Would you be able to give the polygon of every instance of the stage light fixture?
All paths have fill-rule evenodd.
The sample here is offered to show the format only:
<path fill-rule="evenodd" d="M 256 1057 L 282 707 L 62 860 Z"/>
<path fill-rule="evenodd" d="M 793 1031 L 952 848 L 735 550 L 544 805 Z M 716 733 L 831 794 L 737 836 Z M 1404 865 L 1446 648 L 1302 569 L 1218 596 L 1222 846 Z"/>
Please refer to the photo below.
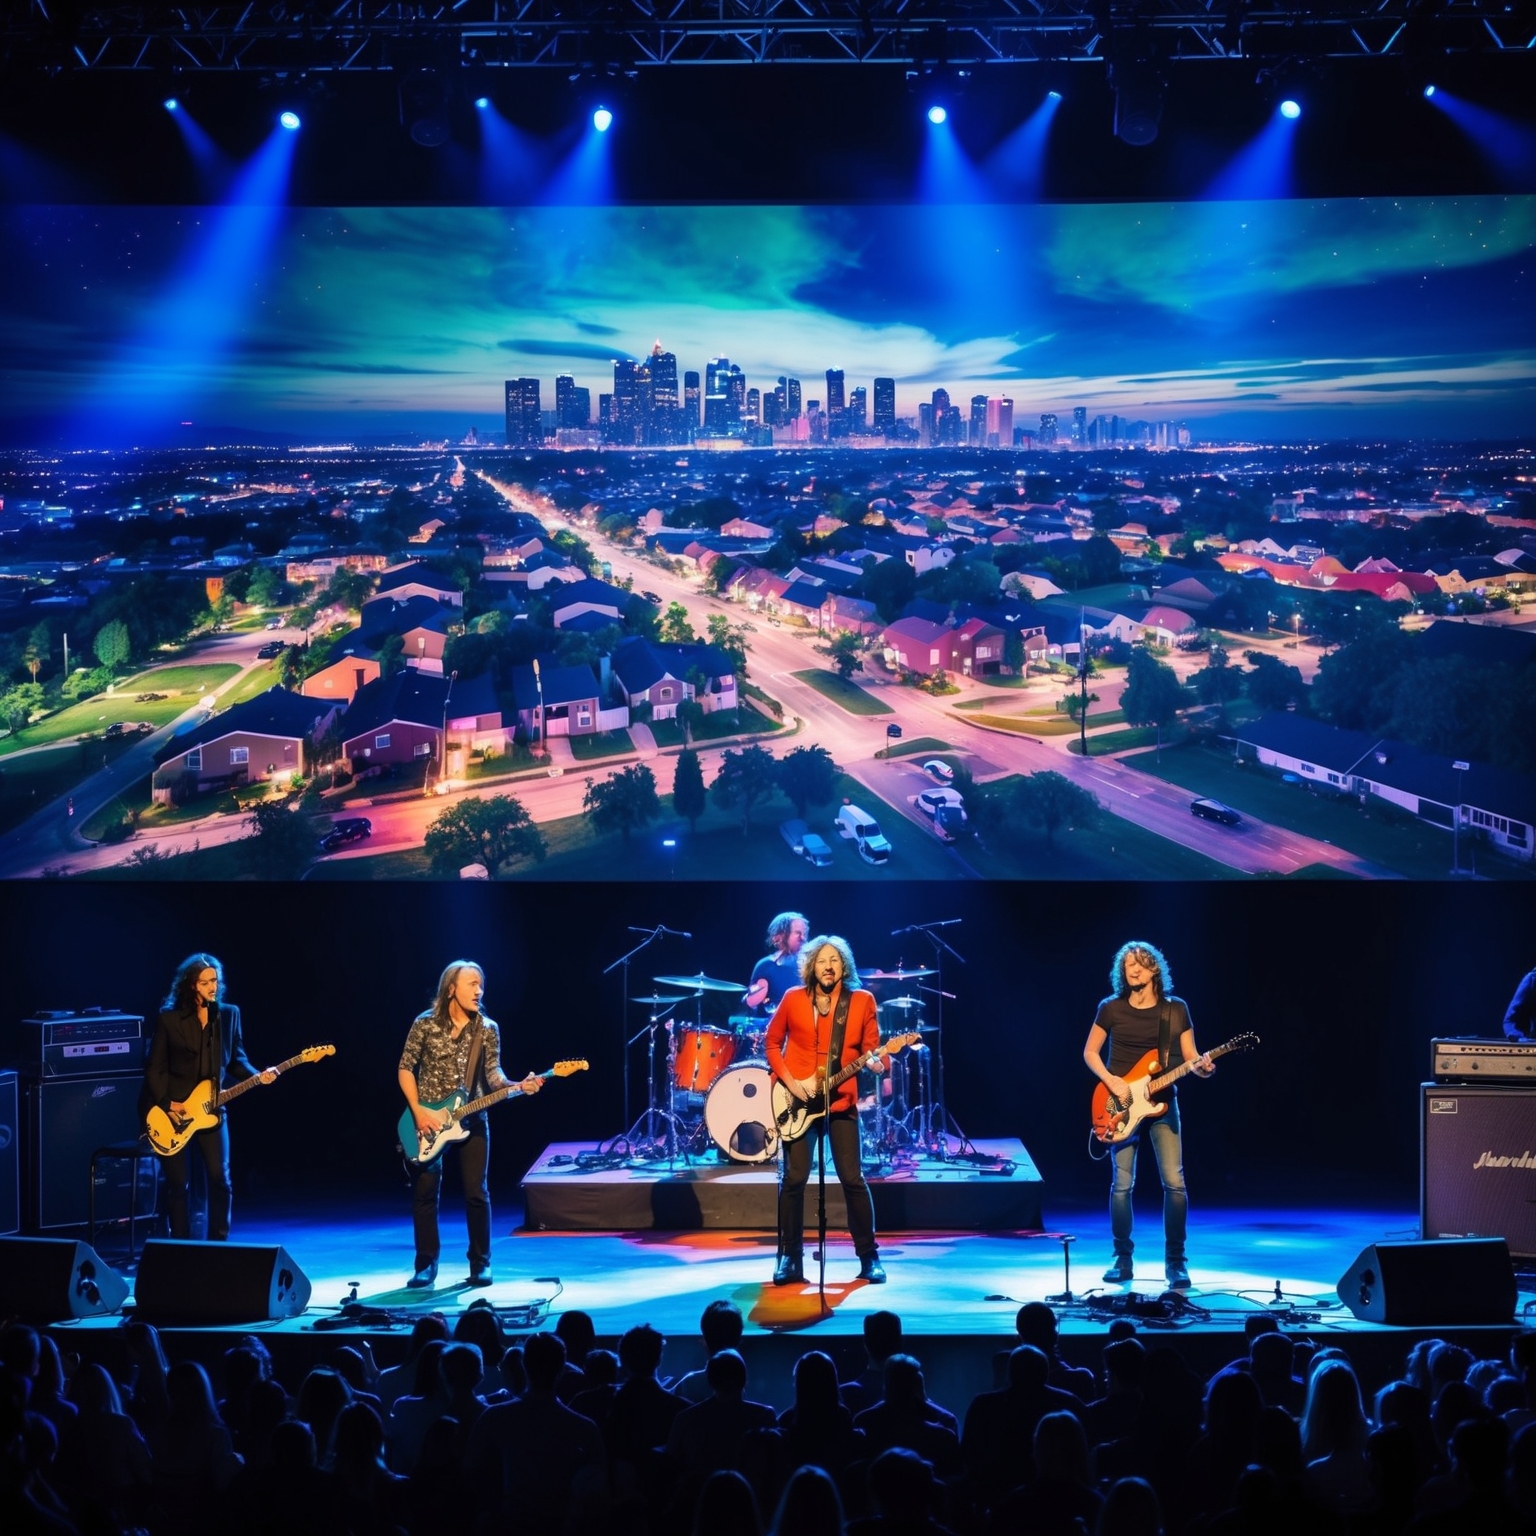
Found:
<path fill-rule="evenodd" d="M 1431 99 L 1435 96 L 1437 87 L 1432 83 L 1428 83 L 1423 88 L 1423 95 L 1425 99 Z"/>
<path fill-rule="evenodd" d="M 1280 103 L 1279 110 L 1281 116 L 1290 121 L 1298 120 L 1301 115 L 1301 106 L 1295 99 L 1287 98 Z"/>
<path fill-rule="evenodd" d="M 173 96 L 165 99 L 163 103 L 163 107 L 167 112 L 174 113 L 178 111 L 180 107 L 178 99 Z"/>
<path fill-rule="evenodd" d="M 448 85 L 442 73 L 435 68 L 419 67 L 401 72 L 398 89 L 400 121 L 414 143 L 427 148 L 441 147 L 449 139 L 451 131 L 448 113 Z"/>
<path fill-rule="evenodd" d="M 491 103 L 489 98 L 485 96 L 480 96 L 475 99 L 474 104 L 477 110 L 484 112 L 489 109 Z"/>
<path fill-rule="evenodd" d="M 1063 98 L 1062 92 L 1056 90 L 1052 90 L 1047 93 L 1047 99 L 1056 102 L 1060 102 Z"/>
<path fill-rule="evenodd" d="M 595 130 L 600 133 L 606 133 L 612 126 L 614 119 L 614 113 L 605 106 L 597 106 L 592 115 L 592 124 Z"/>
<path fill-rule="evenodd" d="M 1123 142 L 1140 148 L 1153 143 L 1158 135 L 1165 94 L 1165 83 L 1161 69 L 1153 60 L 1133 59 L 1111 63 L 1110 81 L 1115 93 L 1114 134 Z"/>
<path fill-rule="evenodd" d="M 278 120 L 282 128 L 291 132 L 298 130 L 301 125 L 301 121 L 297 113 L 291 110 L 285 110 L 280 115 Z"/>
<path fill-rule="evenodd" d="M 942 104 L 936 103 L 927 108 L 927 118 L 930 123 L 936 125 L 943 125 L 947 120 L 948 114 L 946 109 Z"/>

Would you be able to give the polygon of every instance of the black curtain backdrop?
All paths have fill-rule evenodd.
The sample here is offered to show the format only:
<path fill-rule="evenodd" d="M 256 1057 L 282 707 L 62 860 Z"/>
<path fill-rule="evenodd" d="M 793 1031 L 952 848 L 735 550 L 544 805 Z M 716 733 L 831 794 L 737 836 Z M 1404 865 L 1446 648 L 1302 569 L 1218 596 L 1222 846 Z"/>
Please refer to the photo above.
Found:
<path fill-rule="evenodd" d="M 846 934 L 862 968 L 931 965 L 934 950 L 921 934 L 891 935 L 906 924 L 963 918 L 942 932 L 967 961 L 944 960 L 946 1065 L 950 1112 L 971 1137 L 1019 1136 L 1046 1178 L 1046 1210 L 1100 1200 L 1107 1171 L 1086 1156 L 1089 1077 L 1079 1055 L 1116 946 L 1134 936 L 1163 946 L 1204 1047 L 1253 1029 L 1262 1049 L 1223 1060 L 1215 1079 L 1184 1088 L 1188 1174 L 1194 1202 L 1325 1206 L 1346 1200 L 1409 1209 L 1417 1202 L 1417 1085 L 1429 1075 L 1429 1040 L 1437 1034 L 1495 1033 L 1516 981 L 1536 960 L 1536 893 L 1530 886 L 1321 883 L 856 885 L 835 883 L 623 885 L 129 886 L 42 883 L 9 887 L 8 961 L 0 972 L 0 1065 L 20 1060 L 24 1019 L 43 1008 L 117 1007 L 151 1017 L 178 961 L 197 948 L 220 956 L 257 1065 L 333 1040 L 339 1054 L 243 1099 L 231 1110 L 237 1192 L 306 1204 L 405 1197 L 393 1145 L 398 1051 L 412 1015 L 429 1002 L 441 967 L 456 956 L 474 958 L 487 970 L 487 1010 L 502 1023 L 507 1068 L 514 1074 L 582 1054 L 592 1070 L 495 1112 L 494 1182 L 502 1199 L 549 1140 L 597 1141 L 621 1130 L 620 976 L 602 970 L 658 922 L 693 936 L 658 940 L 631 964 L 629 994 L 652 992 L 655 974 L 700 972 L 744 982 L 774 912 L 806 910 L 814 930 Z M 644 1058 L 632 1055 L 633 1106 L 643 1104 Z M 648 1010 L 629 1004 L 622 1021 L 633 1034 Z M 716 1023 L 736 1002 L 715 994 Z"/>

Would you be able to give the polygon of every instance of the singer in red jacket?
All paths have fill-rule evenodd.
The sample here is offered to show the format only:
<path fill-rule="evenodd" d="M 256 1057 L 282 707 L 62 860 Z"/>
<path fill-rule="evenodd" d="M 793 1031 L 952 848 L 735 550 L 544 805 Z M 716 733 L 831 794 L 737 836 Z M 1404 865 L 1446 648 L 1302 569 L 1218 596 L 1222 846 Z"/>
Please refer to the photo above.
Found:
<path fill-rule="evenodd" d="M 879 1046 L 876 1006 L 870 993 L 861 988 L 850 946 L 840 936 L 822 936 L 807 943 L 802 950 L 801 985 L 785 994 L 767 1028 L 766 1053 L 771 1072 L 794 1098 L 815 1105 L 825 1091 L 826 1078 Z M 815 1137 L 829 1135 L 835 1168 L 844 1193 L 851 1233 L 860 1262 L 859 1278 L 878 1285 L 887 1279 L 876 1246 L 872 1199 L 861 1168 L 856 1075 L 831 1091 L 830 1114 L 812 1121 L 806 1135 L 782 1143 L 778 1208 L 779 1254 L 773 1283 L 784 1285 L 803 1280 L 804 1191 L 810 1174 Z M 846 997 L 847 1013 L 841 1049 L 835 1062 L 827 1064 L 839 1006 Z M 883 1060 L 877 1059 L 872 1069 L 883 1069 Z"/>

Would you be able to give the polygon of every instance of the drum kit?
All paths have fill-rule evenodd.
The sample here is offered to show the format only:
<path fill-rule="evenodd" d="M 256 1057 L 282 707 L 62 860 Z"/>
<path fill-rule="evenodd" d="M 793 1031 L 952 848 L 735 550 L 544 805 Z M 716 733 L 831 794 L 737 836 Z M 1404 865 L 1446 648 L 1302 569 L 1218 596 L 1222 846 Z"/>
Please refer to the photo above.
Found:
<path fill-rule="evenodd" d="M 748 984 L 698 973 L 690 975 L 655 975 L 655 992 L 630 998 L 651 1011 L 634 1041 L 647 1037 L 647 1106 L 626 1139 L 637 1159 L 672 1164 L 714 1150 L 723 1161 L 763 1165 L 776 1158 L 780 1144 L 771 1109 L 773 1078 L 764 1053 L 769 1014 L 727 1013 L 723 1022 L 706 1022 L 707 1009 L 730 996 L 737 1007 Z M 932 1062 L 942 1039 L 939 1024 L 927 1022 L 925 1000 L 911 986 L 937 974 L 931 968 L 862 971 L 861 979 L 875 993 L 881 1037 L 914 1031 L 925 1037 L 919 1046 L 888 1058 L 885 1073 L 860 1073 L 859 1098 L 862 1151 L 866 1172 L 904 1165 L 942 1142 L 944 1115 L 936 1100 L 937 1081 Z"/>

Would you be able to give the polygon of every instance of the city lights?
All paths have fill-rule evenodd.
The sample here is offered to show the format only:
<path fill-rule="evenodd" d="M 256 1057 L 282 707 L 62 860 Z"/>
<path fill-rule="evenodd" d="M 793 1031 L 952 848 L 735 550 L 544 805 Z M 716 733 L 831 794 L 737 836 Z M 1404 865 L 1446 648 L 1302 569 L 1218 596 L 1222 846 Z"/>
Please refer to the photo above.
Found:
<path fill-rule="evenodd" d="M 600 106 L 592 113 L 592 123 L 595 130 L 600 133 L 606 133 L 612 125 L 614 118 L 612 111 L 604 106 Z"/>

